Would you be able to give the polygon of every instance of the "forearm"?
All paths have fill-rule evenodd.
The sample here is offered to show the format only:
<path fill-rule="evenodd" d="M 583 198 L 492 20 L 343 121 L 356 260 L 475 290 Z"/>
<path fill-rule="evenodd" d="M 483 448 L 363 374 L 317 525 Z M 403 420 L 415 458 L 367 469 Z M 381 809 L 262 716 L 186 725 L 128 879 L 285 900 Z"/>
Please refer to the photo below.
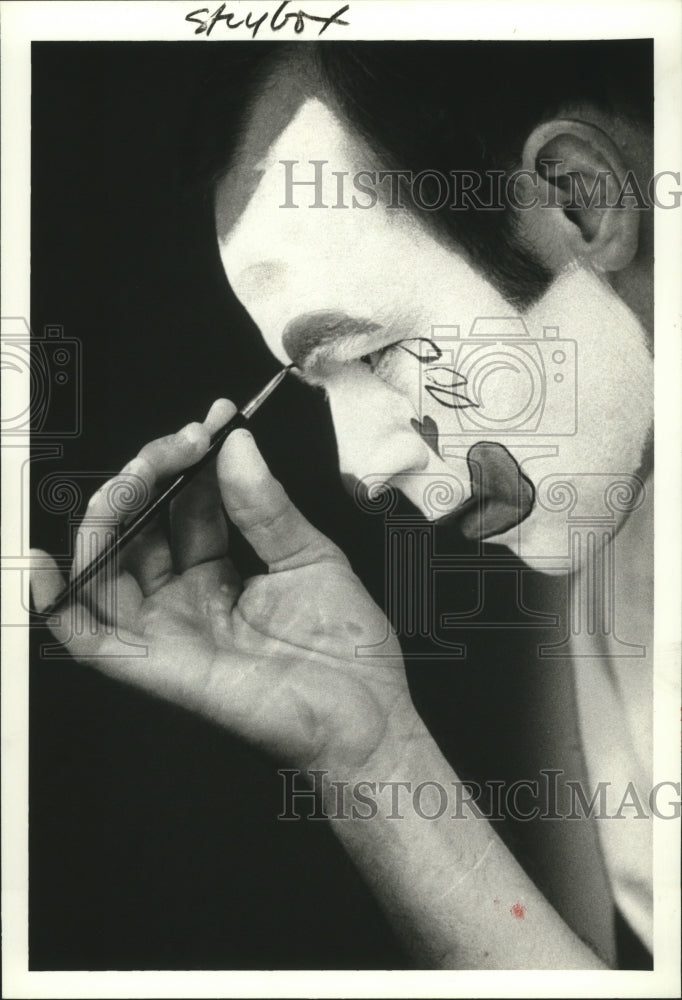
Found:
<path fill-rule="evenodd" d="M 369 763 L 351 777 L 331 767 L 325 787 L 326 810 L 335 833 L 387 912 L 390 920 L 421 966 L 434 968 L 503 969 L 566 968 L 595 969 L 608 967 L 568 927 L 509 852 L 488 821 L 476 816 L 462 796 L 443 811 L 443 799 L 438 787 L 451 791 L 458 779 L 419 719 L 409 725 L 410 738 L 400 743 L 396 734 L 388 738 Z M 377 812 L 370 818 L 359 818 L 371 810 L 345 809 L 346 818 L 340 818 L 338 792 L 330 781 L 350 781 L 352 786 L 361 780 L 373 783 L 378 793 L 380 782 L 389 782 L 382 793 L 371 796 Z M 417 813 L 409 791 L 395 803 L 390 792 L 399 782 L 408 782 L 411 791 L 424 782 Z M 425 818 L 443 813 L 437 820 Z"/>

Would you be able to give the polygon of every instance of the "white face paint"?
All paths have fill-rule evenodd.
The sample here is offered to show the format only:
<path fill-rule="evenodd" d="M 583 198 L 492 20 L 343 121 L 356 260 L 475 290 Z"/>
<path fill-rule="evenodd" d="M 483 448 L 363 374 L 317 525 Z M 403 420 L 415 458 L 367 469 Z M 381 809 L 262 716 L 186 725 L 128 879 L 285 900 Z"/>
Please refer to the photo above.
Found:
<path fill-rule="evenodd" d="M 605 517 L 604 495 L 610 481 L 634 473 L 640 466 L 652 418 L 652 364 L 639 322 L 601 280 L 581 269 L 565 274 L 522 319 L 487 280 L 406 209 L 333 207 L 339 200 L 336 173 L 346 170 L 344 204 L 351 204 L 352 178 L 358 171 L 378 168 L 377 160 L 325 101 L 307 93 L 281 94 L 275 86 L 259 99 L 235 163 L 217 189 L 216 216 L 221 259 L 231 286 L 260 329 L 273 354 L 285 364 L 292 359 L 327 392 L 337 438 L 340 470 L 372 485 L 385 481 L 398 488 L 431 519 L 462 511 L 461 529 L 471 537 L 490 537 L 509 546 L 530 565 L 552 572 L 564 568 L 568 540 L 566 490 L 576 496 L 582 517 Z M 295 161 L 293 179 L 312 180 L 315 160 L 327 161 L 322 170 L 322 198 L 313 185 L 290 188 L 296 207 L 282 207 L 287 199 L 284 161 Z M 316 198 L 328 207 L 312 207 Z"/>

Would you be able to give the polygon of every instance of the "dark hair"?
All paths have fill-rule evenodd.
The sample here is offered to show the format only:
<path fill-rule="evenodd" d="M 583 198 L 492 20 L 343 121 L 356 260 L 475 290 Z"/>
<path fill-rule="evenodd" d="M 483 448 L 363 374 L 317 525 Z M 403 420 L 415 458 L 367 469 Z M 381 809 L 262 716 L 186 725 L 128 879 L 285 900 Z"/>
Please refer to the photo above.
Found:
<path fill-rule="evenodd" d="M 452 41 L 316 43 L 314 50 L 317 68 L 347 118 L 379 154 L 389 169 L 438 172 L 447 176 L 451 170 L 467 170 L 481 177 L 480 199 L 490 202 L 494 171 L 509 171 L 520 162 L 523 144 L 535 125 L 556 115 L 563 108 L 588 104 L 650 126 L 653 112 L 653 42 L 647 39 L 574 42 L 462 42 Z M 447 205 L 428 214 L 431 222 L 449 242 L 463 249 L 508 300 L 523 308 L 539 296 L 552 278 L 548 269 L 522 241 L 516 229 L 516 214 L 511 211 L 482 211 L 470 204 L 453 211 Z M 230 149 L 247 121 L 253 94 L 275 64 L 299 46 L 260 43 L 231 54 L 208 82 L 210 92 L 202 95 L 203 137 L 191 140 L 198 177 L 206 190 L 225 171 Z"/>

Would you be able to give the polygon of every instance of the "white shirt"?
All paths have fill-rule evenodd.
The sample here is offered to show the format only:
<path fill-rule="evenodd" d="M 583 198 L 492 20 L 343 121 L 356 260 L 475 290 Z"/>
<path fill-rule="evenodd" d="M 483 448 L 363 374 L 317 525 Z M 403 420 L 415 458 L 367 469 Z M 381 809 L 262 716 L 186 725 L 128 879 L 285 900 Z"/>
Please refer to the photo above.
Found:
<path fill-rule="evenodd" d="M 588 801 L 599 782 L 611 782 L 606 798 L 608 815 L 614 817 L 620 810 L 621 818 L 600 818 L 597 825 L 616 904 L 639 937 L 653 953 L 653 888 L 652 877 L 653 827 L 649 799 L 652 786 L 653 730 L 653 491 L 648 481 L 644 504 L 630 515 L 610 547 L 615 569 L 613 577 L 615 628 L 605 634 L 599 627 L 591 636 L 584 629 L 572 639 L 579 717 L 589 780 Z M 645 656 L 627 657 L 621 655 L 628 650 L 620 643 L 629 643 L 645 647 Z M 583 572 L 572 581 L 574 595 L 585 582 Z M 643 819 L 638 805 L 633 806 L 632 786 L 647 815 Z"/>

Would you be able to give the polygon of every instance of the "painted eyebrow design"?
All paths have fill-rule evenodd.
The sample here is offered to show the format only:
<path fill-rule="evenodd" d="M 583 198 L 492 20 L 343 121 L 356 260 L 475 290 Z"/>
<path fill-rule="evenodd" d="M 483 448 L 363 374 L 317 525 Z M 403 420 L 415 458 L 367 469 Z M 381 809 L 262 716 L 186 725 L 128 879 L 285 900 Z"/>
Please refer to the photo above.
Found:
<path fill-rule="evenodd" d="M 452 366 L 444 365 L 433 365 L 433 361 L 438 361 L 442 356 L 442 351 L 434 342 L 425 338 L 416 338 L 401 342 L 397 346 L 413 356 L 423 365 L 430 364 L 425 370 L 425 389 L 436 402 L 448 408 L 462 408 L 479 407 L 462 391 L 469 381 Z"/>
<path fill-rule="evenodd" d="M 453 366 L 432 364 L 442 359 L 442 351 L 432 340 L 423 337 L 396 339 L 372 350 L 371 341 L 375 335 L 385 334 L 385 328 L 380 323 L 330 311 L 320 311 L 302 315 L 288 325 L 282 337 L 283 346 L 296 366 L 298 376 L 305 382 L 314 386 L 322 385 L 329 366 L 343 365 L 354 360 L 372 364 L 372 355 L 380 355 L 392 348 L 399 348 L 416 359 L 422 365 L 430 365 L 425 370 L 425 389 L 436 402 L 447 408 L 479 407 L 462 391 L 468 381 Z"/>
<path fill-rule="evenodd" d="M 429 363 L 438 360 L 442 357 L 442 352 L 434 342 L 426 338 L 411 338 L 400 342 L 396 345 L 419 360 L 421 364 Z"/>

